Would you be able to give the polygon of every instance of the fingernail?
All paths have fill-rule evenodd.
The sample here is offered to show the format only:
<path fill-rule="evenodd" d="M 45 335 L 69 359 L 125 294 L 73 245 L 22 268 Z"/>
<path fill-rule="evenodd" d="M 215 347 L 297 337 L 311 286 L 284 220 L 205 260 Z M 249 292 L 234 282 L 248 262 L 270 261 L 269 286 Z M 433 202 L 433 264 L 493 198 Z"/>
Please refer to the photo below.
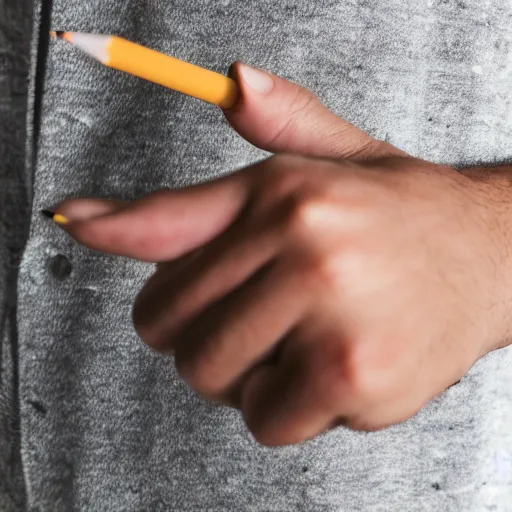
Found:
<path fill-rule="evenodd" d="M 273 89 L 274 85 L 274 81 L 271 75 L 262 71 L 249 66 L 245 64 L 241 64 L 239 70 L 241 77 L 245 81 L 247 85 L 257 92 L 261 94 L 268 94 Z"/>

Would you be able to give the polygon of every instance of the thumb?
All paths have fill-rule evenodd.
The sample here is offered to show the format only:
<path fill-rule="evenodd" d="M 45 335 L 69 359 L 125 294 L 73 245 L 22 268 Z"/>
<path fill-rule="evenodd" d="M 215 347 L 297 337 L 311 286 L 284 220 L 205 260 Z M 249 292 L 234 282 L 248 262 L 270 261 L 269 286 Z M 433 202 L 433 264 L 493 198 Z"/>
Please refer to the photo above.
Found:
<path fill-rule="evenodd" d="M 389 144 L 374 139 L 348 122 L 340 118 L 323 106 L 312 92 L 296 84 L 238 62 L 231 67 L 230 75 L 238 83 L 241 94 L 238 103 L 232 108 L 225 111 L 226 118 L 233 128 L 243 137 L 251 143 L 260 148 L 273 153 L 291 153 L 314 157 L 364 159 L 405 154 Z"/>
<path fill-rule="evenodd" d="M 174 260 L 188 253 L 214 239 L 236 219 L 246 200 L 248 186 L 245 186 L 245 173 L 240 173 L 208 184 L 175 191 L 162 190 L 136 201 L 124 203 L 91 199 L 71 199 L 56 206 L 54 218 L 75 240 L 91 249 L 111 254 L 155 263 Z"/>

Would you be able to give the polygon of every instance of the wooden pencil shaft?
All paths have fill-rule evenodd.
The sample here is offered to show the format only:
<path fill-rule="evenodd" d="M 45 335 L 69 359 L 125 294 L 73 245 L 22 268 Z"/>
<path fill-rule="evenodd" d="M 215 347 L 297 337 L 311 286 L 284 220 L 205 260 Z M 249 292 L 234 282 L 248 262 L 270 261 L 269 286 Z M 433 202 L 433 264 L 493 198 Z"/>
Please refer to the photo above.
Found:
<path fill-rule="evenodd" d="M 136 44 L 116 36 L 112 36 L 107 50 L 109 58 L 105 64 L 110 67 L 130 74 L 210 103 L 215 104 L 225 109 L 230 108 L 236 103 L 239 94 L 237 85 L 232 79 L 223 75 L 180 60 Z"/>

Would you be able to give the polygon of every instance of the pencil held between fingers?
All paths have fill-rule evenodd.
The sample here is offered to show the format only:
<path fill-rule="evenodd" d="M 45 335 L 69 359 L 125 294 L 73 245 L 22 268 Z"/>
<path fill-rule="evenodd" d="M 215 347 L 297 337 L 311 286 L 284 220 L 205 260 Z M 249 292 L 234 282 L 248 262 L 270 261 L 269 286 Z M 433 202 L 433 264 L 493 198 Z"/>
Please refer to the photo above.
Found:
<path fill-rule="evenodd" d="M 220 74 L 180 60 L 116 36 L 97 34 L 89 34 L 74 32 L 53 32 L 55 36 L 63 39 L 76 46 L 106 66 L 119 70 L 163 86 L 225 108 L 230 108 L 235 104 L 238 98 L 238 89 L 234 81 L 230 78 Z"/>
<path fill-rule="evenodd" d="M 235 63 L 230 70 L 240 92 L 237 103 L 233 108 L 225 110 L 227 119 L 237 131 L 251 143 L 267 151 L 282 153 L 291 153 L 316 157 L 334 158 L 373 159 L 388 155 L 406 155 L 398 149 L 388 144 L 375 140 L 351 124 L 335 115 L 320 103 L 314 94 L 298 85 L 241 63 Z M 63 225 L 94 217 L 100 217 L 99 213 L 115 208 L 119 210 L 121 203 L 102 200 L 96 202 L 92 200 L 88 202 L 82 199 L 69 201 L 59 207 L 55 212 L 54 221 Z M 73 33 L 64 33 L 60 36 L 70 39 L 80 36 Z M 201 186 L 193 189 L 200 195 Z"/>
<path fill-rule="evenodd" d="M 318 435 L 340 422 L 356 430 L 376 430 L 409 419 L 426 403 L 461 378 L 478 359 L 506 338 L 509 297 L 507 263 L 497 272 L 496 261 L 507 261 L 504 236 L 487 204 L 499 204 L 481 199 L 481 189 L 452 169 L 406 158 L 386 157 L 377 164 L 280 155 L 210 184 L 177 191 L 163 191 L 134 202 L 119 211 L 64 226 L 76 240 L 96 250 L 151 261 L 175 260 L 201 248 L 200 255 L 178 273 L 162 265 L 138 299 L 133 319 L 140 337 L 155 350 L 175 354 L 178 372 L 188 385 L 209 399 L 239 407 L 250 430 L 262 444 L 271 445 L 293 444 Z"/>
<path fill-rule="evenodd" d="M 485 190 L 452 169 L 411 158 L 391 146 L 376 141 L 323 108 L 310 93 L 271 75 L 266 87 L 251 87 L 244 69 L 237 65 L 234 72 L 241 89 L 240 103 L 225 113 L 233 126 L 251 142 L 267 150 L 300 154 L 277 156 L 207 184 L 174 191 L 164 190 L 121 206 L 94 200 L 69 200 L 54 210 L 69 221 L 62 227 L 79 242 L 92 249 L 151 262 L 171 262 L 198 251 L 177 273 L 172 265 L 161 264 L 135 303 L 134 324 L 141 338 L 155 350 L 174 353 L 178 372 L 189 386 L 207 398 L 239 407 L 248 427 L 260 443 L 274 446 L 302 442 L 340 424 L 358 430 L 377 430 L 410 418 L 430 400 L 460 379 L 478 359 L 507 339 L 510 297 L 510 229 L 501 229 L 503 195 L 490 184 Z"/>
<path fill-rule="evenodd" d="M 70 223 L 77 223 L 83 220 L 89 220 L 93 218 L 98 218 L 116 212 L 129 205 L 129 202 L 116 200 L 79 198 L 64 202 L 54 209 L 45 210 L 40 213 L 51 219 L 57 224 L 63 226 L 69 226 Z"/>
<path fill-rule="evenodd" d="M 232 68 L 232 75 L 238 84 L 241 94 L 236 107 L 225 111 L 229 121 L 247 140 L 265 150 L 321 157 L 339 158 L 350 156 L 355 159 L 372 159 L 390 155 L 405 155 L 400 150 L 372 138 L 351 124 L 336 116 L 321 104 L 311 92 L 297 85 L 270 74 L 236 63 Z M 163 261 L 177 257 L 183 252 L 218 235 L 234 217 L 245 199 L 241 179 L 224 180 L 183 191 L 163 191 L 142 200 L 143 205 L 152 204 L 143 217 L 135 215 L 133 228 L 127 236 L 137 237 L 141 243 L 126 242 L 131 249 L 120 249 L 122 254 L 147 261 Z M 119 210 L 121 204 L 100 200 L 82 200 L 67 201 L 56 210 L 54 220 L 68 229 L 84 243 L 95 250 L 111 250 L 106 245 L 110 233 L 124 215 L 100 215 L 101 211 L 110 214 L 109 209 Z M 173 216 L 175 225 L 183 226 L 176 232 L 170 232 L 165 221 L 151 219 L 151 211 L 166 211 L 165 215 Z M 160 242 L 167 237 L 176 238 L 172 252 L 163 249 L 167 245 Z M 158 229 L 159 236 L 151 240 L 141 240 L 150 233 L 146 228 L 153 225 L 152 237 Z M 250 83 L 256 79 L 267 83 L 256 87 Z M 209 192 L 212 187 L 219 192 L 217 198 Z M 209 211 L 207 218 L 200 216 L 203 211 Z M 233 184 L 226 188 L 220 185 L 226 182 Z M 129 217 L 134 214 L 128 209 L 125 216 Z M 210 210 L 206 203 L 216 203 Z M 83 223 L 89 216 L 90 222 Z"/>
<path fill-rule="evenodd" d="M 152 194 L 121 208 L 114 206 L 109 210 L 109 204 L 103 200 L 85 199 L 71 199 L 57 206 L 56 213 L 65 216 L 67 221 L 62 227 L 83 244 L 94 250 L 113 253 L 145 261 L 162 262 L 175 259 L 200 246 L 216 236 L 231 223 L 245 203 L 248 191 L 242 182 L 247 180 L 240 175 L 240 179 L 221 180 L 208 184 L 177 191 L 163 190 Z M 125 229 L 130 224 L 130 230 Z"/>
<path fill-rule="evenodd" d="M 403 154 L 397 148 L 372 138 L 346 121 L 336 116 L 321 104 L 314 94 L 298 85 L 239 62 L 232 66 L 228 77 L 179 60 L 115 36 L 69 32 L 56 32 L 52 34 L 73 44 L 105 65 L 217 105 L 224 109 L 228 120 L 242 136 L 258 147 L 274 153 L 294 153 L 312 156 L 355 159 Z"/>

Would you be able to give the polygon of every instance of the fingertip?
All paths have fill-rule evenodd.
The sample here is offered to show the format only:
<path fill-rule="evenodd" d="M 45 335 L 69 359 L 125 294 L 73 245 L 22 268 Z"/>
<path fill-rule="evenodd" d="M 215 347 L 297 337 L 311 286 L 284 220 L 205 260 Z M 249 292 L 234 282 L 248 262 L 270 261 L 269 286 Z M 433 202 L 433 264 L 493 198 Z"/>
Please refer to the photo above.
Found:
<path fill-rule="evenodd" d="M 251 99 L 251 96 L 255 96 L 255 101 L 261 101 L 260 96 L 266 96 L 270 95 L 276 86 L 277 82 L 277 77 L 272 74 L 255 67 L 249 65 L 241 61 L 236 61 L 229 67 L 228 76 L 236 82 L 239 88 L 239 97 L 237 103 L 229 109 L 223 109 L 227 112 L 237 108 L 246 101 Z"/>
<path fill-rule="evenodd" d="M 117 256 L 122 256 L 135 258 L 141 261 L 150 261 L 145 256 L 144 244 L 143 241 L 139 242 L 131 229 L 125 229 L 123 221 L 115 216 L 104 215 L 90 219 L 80 220 L 75 220 L 63 226 L 66 231 L 75 241 L 91 250 Z"/>
<path fill-rule="evenodd" d="M 101 199 L 77 198 L 75 199 L 69 199 L 64 201 L 51 210 L 53 213 L 53 220 L 60 225 L 65 225 L 82 221 L 91 220 L 95 218 L 106 216 L 118 212 L 126 206 L 127 202 L 115 200 Z"/>
<path fill-rule="evenodd" d="M 244 63 L 241 63 L 236 67 L 239 81 L 245 85 L 246 89 L 250 89 L 254 93 L 265 96 L 269 95 L 275 87 L 276 81 L 274 76 L 262 70 L 248 65 Z"/>
<path fill-rule="evenodd" d="M 254 69 L 240 61 L 236 61 L 229 67 L 229 76 L 237 83 L 239 91 L 238 101 L 231 108 L 222 110 L 226 119 L 233 129 L 243 138 L 252 144 L 263 149 L 266 139 L 266 134 L 269 128 L 267 122 L 272 113 L 276 110 L 271 104 L 273 103 L 271 94 L 261 94 L 249 85 L 244 75 L 244 68 Z"/>
<path fill-rule="evenodd" d="M 69 222 L 63 226 L 71 237 L 80 244 L 85 246 L 92 250 L 101 251 L 105 243 L 104 239 L 105 237 L 100 225 L 94 219 L 90 220 L 84 219 L 86 220 L 76 220 Z"/>

